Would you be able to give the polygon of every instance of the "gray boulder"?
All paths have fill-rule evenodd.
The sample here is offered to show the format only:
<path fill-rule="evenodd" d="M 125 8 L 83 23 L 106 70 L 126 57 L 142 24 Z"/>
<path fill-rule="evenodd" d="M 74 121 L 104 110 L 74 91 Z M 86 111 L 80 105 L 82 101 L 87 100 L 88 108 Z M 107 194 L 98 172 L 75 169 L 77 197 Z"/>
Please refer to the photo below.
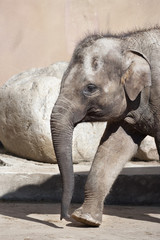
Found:
<path fill-rule="evenodd" d="M 142 142 L 135 157 L 136 158 L 140 160 L 146 161 L 150 161 L 159 160 L 159 156 L 157 151 L 155 142 L 153 137 L 149 136 L 147 136 Z"/>
<path fill-rule="evenodd" d="M 47 162 L 55 162 L 55 158 L 52 145 L 50 133 L 50 115 L 55 102 L 58 96 L 60 87 L 60 80 L 68 64 L 66 63 L 57 63 L 48 67 L 39 69 L 33 69 L 12 77 L 0 90 L 0 140 L 5 148 L 11 153 L 24 158 Z"/>

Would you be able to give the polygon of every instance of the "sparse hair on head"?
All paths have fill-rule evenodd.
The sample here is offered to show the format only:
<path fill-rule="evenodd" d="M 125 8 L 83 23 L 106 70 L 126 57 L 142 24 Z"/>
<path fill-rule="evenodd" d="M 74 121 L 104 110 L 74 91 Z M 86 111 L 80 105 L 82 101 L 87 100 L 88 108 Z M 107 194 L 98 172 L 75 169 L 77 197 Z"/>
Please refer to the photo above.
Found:
<path fill-rule="evenodd" d="M 103 32 L 96 33 L 98 32 L 90 33 L 86 34 L 85 38 L 84 38 L 79 41 L 75 50 L 77 54 L 81 49 L 91 46 L 96 40 L 103 38 L 117 38 L 121 39 L 133 35 L 149 31 L 155 29 L 160 30 L 160 27 L 157 25 L 156 25 L 153 27 L 137 29 L 136 28 L 133 30 L 125 32 L 117 33 L 112 33 L 108 31 L 107 33 L 101 33 Z"/>

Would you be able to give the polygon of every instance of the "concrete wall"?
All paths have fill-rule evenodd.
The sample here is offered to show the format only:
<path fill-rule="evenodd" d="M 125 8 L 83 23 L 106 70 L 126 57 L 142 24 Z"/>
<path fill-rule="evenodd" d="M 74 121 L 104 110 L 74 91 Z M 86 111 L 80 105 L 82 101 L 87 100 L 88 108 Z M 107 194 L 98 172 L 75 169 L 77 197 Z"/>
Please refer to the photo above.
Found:
<path fill-rule="evenodd" d="M 0 86 L 13 75 L 32 67 L 39 67 L 46 66 L 58 61 L 69 61 L 74 47 L 78 40 L 84 37 L 88 32 L 101 31 L 108 31 L 117 32 L 130 30 L 136 27 L 145 27 L 152 26 L 156 24 L 160 24 L 160 0 L 85 0 L 0 0 Z"/>

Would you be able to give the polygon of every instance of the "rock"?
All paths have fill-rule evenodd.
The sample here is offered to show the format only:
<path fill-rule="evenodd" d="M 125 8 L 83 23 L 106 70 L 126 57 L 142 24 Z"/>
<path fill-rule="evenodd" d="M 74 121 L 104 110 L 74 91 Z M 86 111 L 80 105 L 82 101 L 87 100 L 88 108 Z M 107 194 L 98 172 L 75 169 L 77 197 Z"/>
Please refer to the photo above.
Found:
<path fill-rule="evenodd" d="M 146 161 L 150 161 L 159 160 L 159 156 L 157 150 L 155 142 L 153 137 L 149 136 L 147 136 L 142 142 L 135 157 L 136 158 L 140 160 Z"/>
<path fill-rule="evenodd" d="M 12 77 L 0 90 L 0 140 L 5 148 L 11 153 L 17 156 L 29 159 L 45 162 L 56 162 L 56 160 L 52 145 L 50 127 L 50 115 L 59 93 L 60 85 L 62 76 L 68 64 L 60 62 L 62 63 L 57 63 L 45 68 L 37 69 L 33 69 Z M 73 158 L 75 163 L 82 161 L 92 161 L 95 154 L 101 137 L 107 123 L 85 123 L 77 126 L 74 131 L 73 142 Z"/>
<path fill-rule="evenodd" d="M 48 67 L 39 69 L 33 69 L 12 77 L 0 90 L 0 140 L 5 148 L 11 153 L 16 155 L 22 157 L 39 161 L 50 162 L 55 162 L 55 158 L 51 141 L 50 124 L 50 115 L 55 102 L 59 93 L 61 78 L 68 64 L 66 63 L 57 63 Z"/>
<path fill-rule="evenodd" d="M 76 127 L 74 131 L 73 138 L 73 158 L 75 163 L 78 163 L 84 161 L 92 161 L 94 157 L 96 152 L 101 138 L 103 134 L 106 127 L 106 122 L 97 122 L 95 123 L 81 123 L 78 125 Z"/>

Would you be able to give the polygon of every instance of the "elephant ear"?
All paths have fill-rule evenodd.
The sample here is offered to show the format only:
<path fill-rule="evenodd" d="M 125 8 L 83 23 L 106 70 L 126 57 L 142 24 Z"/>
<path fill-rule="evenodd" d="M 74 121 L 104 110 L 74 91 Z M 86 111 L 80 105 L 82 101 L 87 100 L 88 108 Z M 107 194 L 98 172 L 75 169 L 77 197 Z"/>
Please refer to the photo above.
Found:
<path fill-rule="evenodd" d="M 128 96 L 131 101 L 134 101 L 139 94 L 143 89 L 144 88 L 148 86 L 151 86 L 151 72 L 149 62 L 145 57 L 144 55 L 136 51 L 130 50 L 129 52 L 128 50 L 125 56 L 125 61 L 127 65 L 127 69 L 124 73 L 121 78 L 121 82 L 124 86 L 126 92 Z"/>

